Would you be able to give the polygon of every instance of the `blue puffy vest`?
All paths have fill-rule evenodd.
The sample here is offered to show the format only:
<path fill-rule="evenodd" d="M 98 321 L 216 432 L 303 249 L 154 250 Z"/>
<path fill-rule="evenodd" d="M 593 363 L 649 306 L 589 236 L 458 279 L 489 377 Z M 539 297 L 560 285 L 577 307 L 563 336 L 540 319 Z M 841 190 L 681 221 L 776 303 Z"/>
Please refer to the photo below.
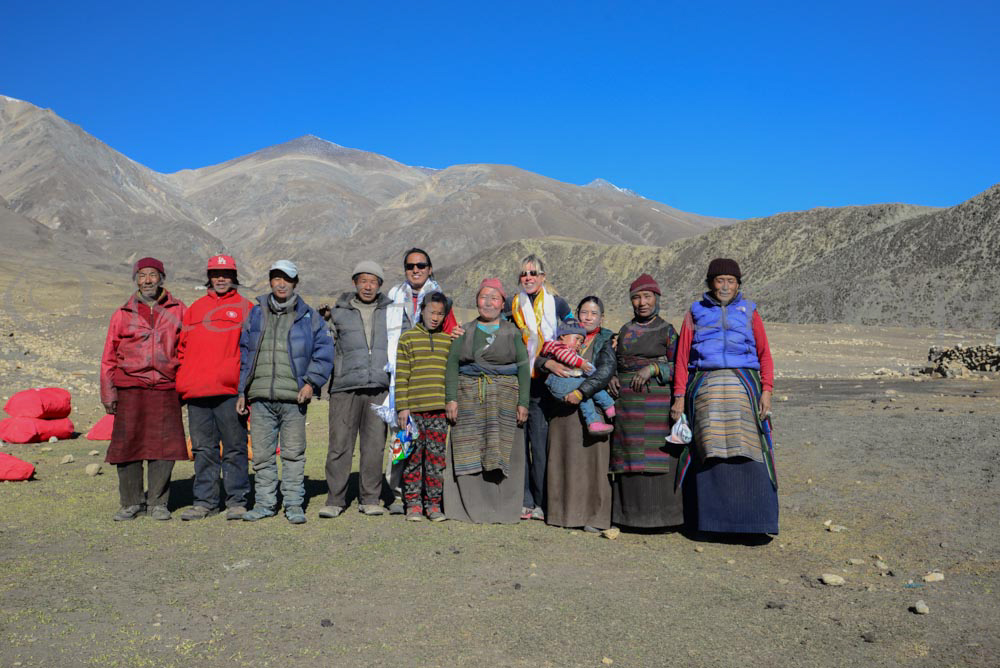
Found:
<path fill-rule="evenodd" d="M 701 300 L 692 304 L 691 311 L 694 327 L 689 366 L 689 370 L 705 370 L 731 368 L 760 369 L 752 327 L 752 319 L 757 305 L 743 297 L 741 292 L 727 306 L 723 306 L 709 293 L 705 293 Z"/>

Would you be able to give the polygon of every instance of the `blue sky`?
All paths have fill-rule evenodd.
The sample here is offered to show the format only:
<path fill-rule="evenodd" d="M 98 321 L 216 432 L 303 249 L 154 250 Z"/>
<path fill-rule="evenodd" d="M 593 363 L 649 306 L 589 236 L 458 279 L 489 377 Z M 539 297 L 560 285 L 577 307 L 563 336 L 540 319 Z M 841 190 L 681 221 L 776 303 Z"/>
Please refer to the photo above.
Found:
<path fill-rule="evenodd" d="M 40 1 L 7 4 L 1 25 L 0 92 L 50 109 L 153 170 L 167 172 L 213 164 L 306 134 L 386 155 L 407 164 L 437 167 L 476 162 L 513 164 L 560 180 L 582 184 L 599 177 L 675 207 L 704 214 L 743 218 L 814 207 L 895 201 L 952 206 L 1000 181 L 1000 50 L 995 46 L 1000 2 L 621 2 L 409 2 L 73 3 Z"/>

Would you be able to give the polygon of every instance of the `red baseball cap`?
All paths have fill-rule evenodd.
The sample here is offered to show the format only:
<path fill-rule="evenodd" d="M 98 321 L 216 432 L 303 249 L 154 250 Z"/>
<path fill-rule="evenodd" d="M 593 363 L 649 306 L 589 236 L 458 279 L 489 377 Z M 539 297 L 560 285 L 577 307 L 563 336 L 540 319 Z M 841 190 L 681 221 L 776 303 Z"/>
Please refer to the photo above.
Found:
<path fill-rule="evenodd" d="M 212 257 L 208 260 L 207 267 L 207 271 L 216 270 L 226 270 L 237 271 L 237 267 L 234 259 L 230 256 L 220 254 Z"/>

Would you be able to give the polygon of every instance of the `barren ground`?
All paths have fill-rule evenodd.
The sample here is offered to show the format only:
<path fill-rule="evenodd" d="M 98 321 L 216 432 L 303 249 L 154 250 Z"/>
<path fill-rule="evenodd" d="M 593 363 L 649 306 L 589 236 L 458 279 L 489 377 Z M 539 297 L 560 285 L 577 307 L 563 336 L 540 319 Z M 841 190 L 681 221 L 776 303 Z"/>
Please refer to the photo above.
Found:
<path fill-rule="evenodd" d="M 110 521 L 118 504 L 114 469 L 88 478 L 84 465 L 101 461 L 107 444 L 79 438 L 51 444 L 4 446 L 2 450 L 36 463 L 35 481 L 0 484 L 0 663 L 4 666 L 604 666 L 726 666 L 771 665 L 997 666 L 1000 662 L 1000 559 L 998 473 L 1000 466 L 1000 384 L 993 378 L 919 380 L 872 373 L 920 365 L 930 345 L 993 342 L 993 333 L 768 324 L 778 369 L 775 414 L 782 533 L 771 544 L 753 547 L 678 533 L 622 534 L 616 541 L 527 521 L 515 526 L 407 523 L 398 517 L 365 518 L 352 509 L 334 521 L 315 516 L 325 493 L 326 406 L 322 401 L 310 410 L 307 468 L 308 523 L 295 528 L 279 517 L 250 525 L 212 517 L 200 522 Z M 28 292 L 0 265 L 0 397 L 34 385 L 61 385 L 73 391 L 76 427 L 83 432 L 101 415 L 96 391 L 97 363 L 108 316 L 129 290 L 115 277 L 71 280 Z M 180 463 L 175 470 L 170 507 L 179 510 L 191 502 L 192 464 Z M 840 574 L 847 583 L 834 588 L 818 582 L 823 573 Z M 909 611 L 920 598 L 930 607 L 927 616 Z M 935 569 L 945 580 L 926 584 L 921 577 Z M 201 293 L 177 290 L 188 303 Z M 826 519 L 847 529 L 827 532 Z"/>

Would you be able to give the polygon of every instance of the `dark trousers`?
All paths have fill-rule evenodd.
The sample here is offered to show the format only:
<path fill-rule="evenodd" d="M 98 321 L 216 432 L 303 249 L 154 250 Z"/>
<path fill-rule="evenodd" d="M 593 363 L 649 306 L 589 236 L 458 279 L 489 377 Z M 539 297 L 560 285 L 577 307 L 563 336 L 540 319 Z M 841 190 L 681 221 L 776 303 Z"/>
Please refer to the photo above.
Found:
<path fill-rule="evenodd" d="M 215 510 L 220 505 L 219 478 L 221 472 L 227 507 L 247 506 L 250 487 L 248 467 L 247 419 L 236 412 L 236 396 L 220 396 L 194 399 L 188 402 L 188 418 L 195 472 L 193 490 L 194 504 Z"/>
<path fill-rule="evenodd" d="M 326 476 L 328 487 L 327 505 L 332 506 L 346 507 L 347 488 L 351 471 L 355 441 L 359 441 L 360 457 L 359 474 L 359 502 L 365 505 L 378 505 L 381 496 L 383 476 L 382 472 L 383 456 L 386 440 L 387 426 L 371 408 L 371 404 L 381 404 L 388 394 L 388 390 L 372 389 L 361 389 L 331 393 L 329 399 L 329 445 L 326 462 Z"/>
<path fill-rule="evenodd" d="M 420 432 L 413 450 L 406 460 L 403 473 L 404 499 L 407 510 L 425 511 L 429 513 L 442 511 L 443 473 L 446 467 L 446 445 L 448 426 L 444 411 L 410 413 Z"/>
<path fill-rule="evenodd" d="M 525 432 L 525 444 L 526 458 L 523 506 L 529 508 L 540 507 L 544 509 L 545 476 L 547 457 L 548 422 L 543 410 L 542 400 L 548 392 L 543 378 L 532 378 L 529 406 L 528 419 Z"/>
<path fill-rule="evenodd" d="M 122 507 L 145 505 L 149 507 L 167 506 L 169 498 L 169 484 L 174 464 L 173 460 L 147 460 L 148 492 L 144 493 L 143 476 L 143 460 L 116 465 L 118 473 L 120 500 Z"/>

